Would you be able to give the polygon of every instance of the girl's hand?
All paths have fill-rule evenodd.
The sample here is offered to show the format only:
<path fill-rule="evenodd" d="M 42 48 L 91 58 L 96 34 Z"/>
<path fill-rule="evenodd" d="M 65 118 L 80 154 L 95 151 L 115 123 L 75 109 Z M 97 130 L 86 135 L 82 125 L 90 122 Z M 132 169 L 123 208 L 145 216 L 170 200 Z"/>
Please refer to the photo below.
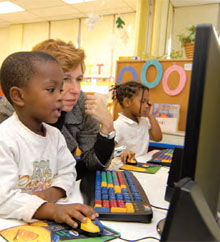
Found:
<path fill-rule="evenodd" d="M 123 150 L 125 151 L 122 151 L 121 155 L 120 153 L 121 161 L 124 163 L 126 163 L 127 160 L 134 159 L 135 157 L 135 153 L 133 151 L 127 150 Z"/>
<path fill-rule="evenodd" d="M 152 116 L 153 114 L 154 108 L 154 104 L 153 103 L 149 101 L 148 103 L 149 107 L 149 111 L 148 116 Z"/>

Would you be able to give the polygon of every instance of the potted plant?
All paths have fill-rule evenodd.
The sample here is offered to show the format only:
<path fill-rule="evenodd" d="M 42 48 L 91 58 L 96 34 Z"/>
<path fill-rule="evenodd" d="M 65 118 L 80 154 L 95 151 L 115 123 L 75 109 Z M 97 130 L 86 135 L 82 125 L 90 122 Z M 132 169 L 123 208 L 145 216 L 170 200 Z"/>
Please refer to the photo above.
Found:
<path fill-rule="evenodd" d="M 191 25 L 187 27 L 188 32 L 183 34 L 178 35 L 179 40 L 181 43 L 181 47 L 184 47 L 185 49 L 186 57 L 188 58 L 192 58 L 193 56 L 194 49 L 195 35 L 196 31 L 196 27 L 195 25 Z"/>

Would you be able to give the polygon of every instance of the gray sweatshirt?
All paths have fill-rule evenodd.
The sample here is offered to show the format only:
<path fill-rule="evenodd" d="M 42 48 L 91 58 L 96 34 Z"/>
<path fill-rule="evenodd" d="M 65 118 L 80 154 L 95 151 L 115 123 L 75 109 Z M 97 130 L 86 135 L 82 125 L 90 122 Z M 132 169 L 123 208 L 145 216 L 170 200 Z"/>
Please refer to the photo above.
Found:
<path fill-rule="evenodd" d="M 0 123 L 6 119 L 11 116 L 14 111 L 14 108 L 13 107 L 8 101 L 5 97 L 2 97 L 1 101 L 0 99 Z"/>

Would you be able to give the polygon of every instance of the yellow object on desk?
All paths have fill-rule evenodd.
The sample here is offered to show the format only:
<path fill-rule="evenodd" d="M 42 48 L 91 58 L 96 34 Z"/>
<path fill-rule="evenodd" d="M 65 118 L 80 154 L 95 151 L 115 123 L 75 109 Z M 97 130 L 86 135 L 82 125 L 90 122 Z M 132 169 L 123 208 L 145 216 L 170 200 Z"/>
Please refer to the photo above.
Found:
<path fill-rule="evenodd" d="M 126 163 L 129 164 L 135 164 L 133 165 L 137 164 L 137 160 L 135 159 L 127 159 Z"/>

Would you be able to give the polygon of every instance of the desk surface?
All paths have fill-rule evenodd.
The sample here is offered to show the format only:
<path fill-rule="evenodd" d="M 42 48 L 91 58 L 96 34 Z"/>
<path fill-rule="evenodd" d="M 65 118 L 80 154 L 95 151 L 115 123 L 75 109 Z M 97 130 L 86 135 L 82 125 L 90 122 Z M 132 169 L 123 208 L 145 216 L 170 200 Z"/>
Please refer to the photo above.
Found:
<path fill-rule="evenodd" d="M 148 224 L 144 223 L 136 223 L 108 221 L 102 221 L 104 225 L 105 225 L 121 233 L 121 237 L 123 238 L 132 240 L 142 238 L 140 237 L 153 236 L 159 238 L 159 236 L 156 230 L 157 223 L 166 216 L 166 211 L 153 208 L 153 217 L 152 222 Z M 151 204 L 159 207 L 163 207 L 168 208 L 169 203 L 164 200 L 164 196 L 169 168 L 163 166 L 156 174 L 152 174 L 140 173 L 135 172 L 134 174 L 138 179 L 142 185 L 146 193 Z M 25 223 L 21 221 L 0 219 L 0 229 L 2 229 L 18 225 Z M 72 197 L 71 202 L 83 202 L 82 196 L 79 189 L 79 182 L 77 182 L 75 188 L 74 193 Z M 143 240 L 141 241 L 155 242 L 155 240 L 147 239 L 149 240 Z M 112 241 L 121 241 L 120 239 L 116 239 Z"/>

